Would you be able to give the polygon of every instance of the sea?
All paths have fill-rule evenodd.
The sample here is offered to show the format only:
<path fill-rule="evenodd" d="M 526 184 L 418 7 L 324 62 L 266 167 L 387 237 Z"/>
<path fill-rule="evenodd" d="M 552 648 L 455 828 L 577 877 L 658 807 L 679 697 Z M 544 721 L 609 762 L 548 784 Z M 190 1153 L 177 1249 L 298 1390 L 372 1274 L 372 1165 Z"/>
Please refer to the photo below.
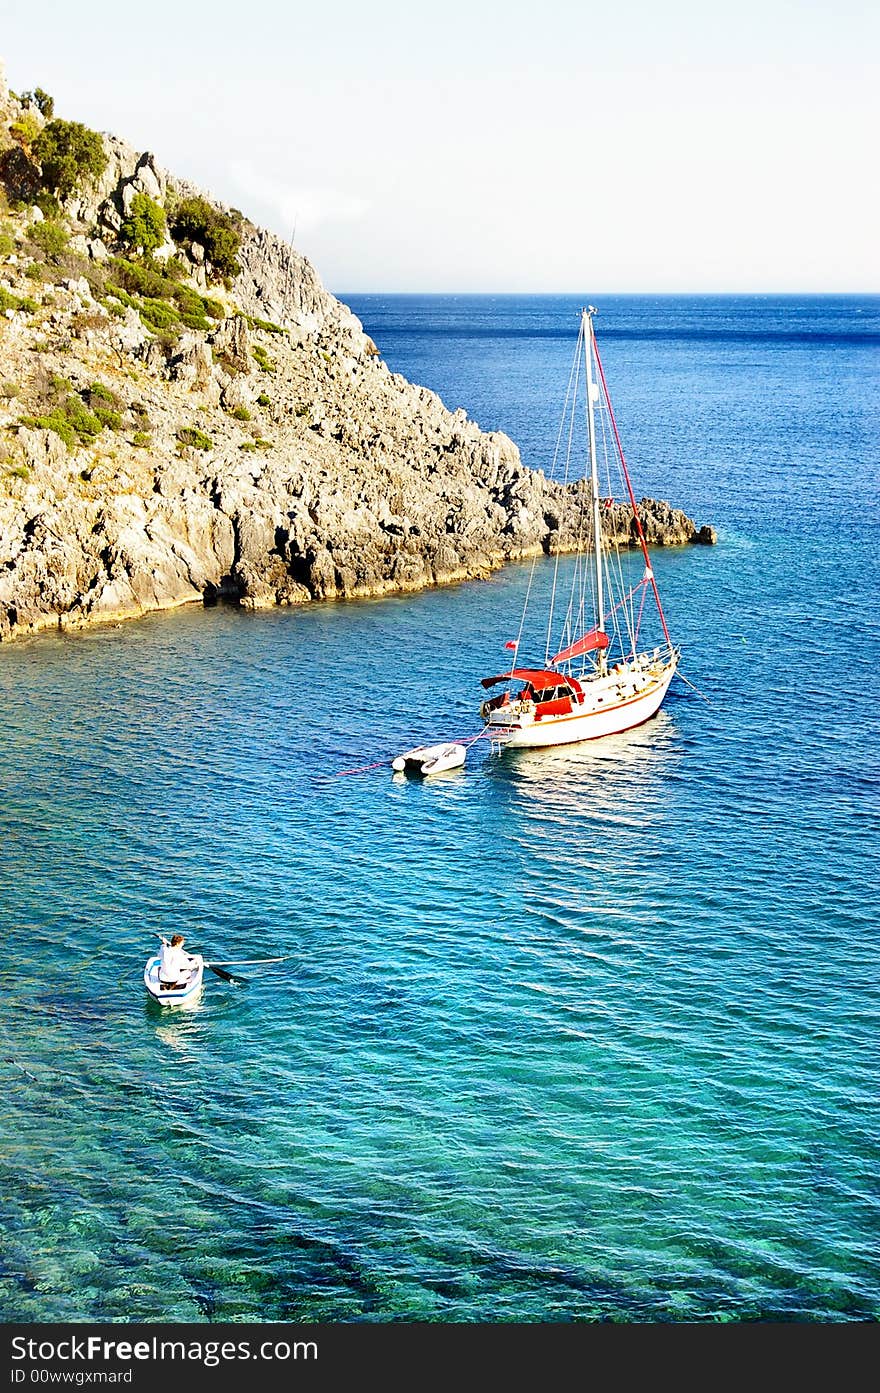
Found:
<path fill-rule="evenodd" d="M 477 734 L 481 676 L 502 671 L 532 571 L 530 563 L 422 594 L 258 612 L 201 606 L 77 634 L 47 634 L 0 647 L 0 920 L 5 948 L 0 1009 L 2 1091 L 0 1311 L 5 1322 L 854 1322 L 880 1318 L 880 1109 L 878 1105 L 878 485 L 880 301 L 877 297 L 597 297 L 597 336 L 636 493 L 668 501 L 717 531 L 717 545 L 658 550 L 651 557 L 682 671 L 656 719 L 627 734 L 564 749 L 500 754 L 477 740 L 462 769 L 424 781 L 392 775 L 390 758 L 414 744 Z M 343 294 L 391 367 L 517 443 L 527 464 L 549 471 L 583 296 L 397 296 Z M 284 959 L 234 968 L 242 983 L 211 974 L 193 1006 L 159 1009 L 143 989 L 144 962 L 171 930 L 216 963 Z"/>

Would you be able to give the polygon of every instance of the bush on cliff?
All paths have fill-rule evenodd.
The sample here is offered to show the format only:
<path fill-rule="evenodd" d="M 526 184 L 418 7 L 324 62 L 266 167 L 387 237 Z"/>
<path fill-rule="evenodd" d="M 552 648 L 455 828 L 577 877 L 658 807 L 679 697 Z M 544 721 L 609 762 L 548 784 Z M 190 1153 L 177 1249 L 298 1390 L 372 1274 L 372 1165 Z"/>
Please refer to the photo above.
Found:
<path fill-rule="evenodd" d="M 87 445 L 93 443 L 104 427 L 118 430 L 121 420 L 112 408 L 118 404 L 114 394 L 97 383 L 81 394 L 76 391 L 69 380 L 58 373 L 38 373 L 34 403 L 34 414 L 20 418 L 19 424 L 27 427 L 51 430 L 62 439 L 67 448 L 74 448 L 77 443 Z M 87 406 L 84 396 L 88 398 Z"/>
<path fill-rule="evenodd" d="M 93 382 L 85 394 L 88 407 L 104 428 L 119 432 L 122 426 L 122 416 L 119 408 L 121 404 L 114 392 L 103 384 L 98 382 Z"/>
<path fill-rule="evenodd" d="M 225 309 L 217 300 L 201 295 L 191 287 L 181 283 L 175 276 L 167 276 L 167 268 L 146 258 L 139 263 L 125 258 L 114 258 L 110 264 L 111 272 L 116 279 L 106 289 L 122 303 L 137 309 L 146 323 L 155 330 L 163 329 L 177 323 L 189 328 L 205 331 L 210 328 L 209 320 L 224 318 Z"/>
<path fill-rule="evenodd" d="M 108 161 L 101 136 L 80 123 L 53 119 L 44 128 L 32 145 L 32 154 L 41 167 L 43 187 L 60 198 L 68 197 L 85 181 L 99 178 Z"/>
<path fill-rule="evenodd" d="M 31 105 L 36 107 L 46 121 L 51 121 L 54 114 L 54 98 L 39 86 L 31 91 L 21 93 L 21 101 L 26 105 Z"/>
<path fill-rule="evenodd" d="M 176 208 L 170 222 L 171 237 L 180 245 L 191 248 L 194 243 L 204 248 L 206 258 L 221 277 L 233 277 L 241 271 L 237 256 L 241 241 L 240 234 L 232 217 L 222 213 L 201 197 L 184 198 Z"/>
<path fill-rule="evenodd" d="M 148 255 L 162 244 L 165 236 L 166 222 L 165 212 L 161 206 L 145 194 L 138 194 L 133 198 L 130 213 L 122 224 L 119 235 L 122 242 L 132 248 Z"/>
<path fill-rule="evenodd" d="M 271 359 L 263 345 L 258 344 L 252 347 L 252 355 L 261 369 L 266 372 L 272 374 L 276 371 L 276 367 L 275 362 Z"/>
<path fill-rule="evenodd" d="M 41 176 L 39 168 L 20 145 L 14 145 L 0 152 L 0 181 L 14 203 L 33 204 L 38 198 L 41 188 Z"/>
<path fill-rule="evenodd" d="M 35 313 L 39 308 L 38 304 L 29 297 L 20 297 L 0 286 L 0 313 L 7 310 L 18 311 L 23 311 L 27 313 Z"/>
<path fill-rule="evenodd" d="M 34 112 L 26 110 L 19 119 L 9 127 L 9 132 L 13 139 L 22 146 L 29 149 L 38 137 L 43 127 L 41 122 Z"/>
<path fill-rule="evenodd" d="M 197 428 L 193 427 L 186 427 L 177 432 L 177 438 L 181 447 L 190 447 L 204 451 L 211 450 L 213 443 L 209 436 Z"/>
<path fill-rule="evenodd" d="M 63 255 L 67 248 L 69 239 L 67 229 L 58 221 L 54 219 L 47 219 L 34 225 L 29 232 L 30 241 L 36 245 L 49 259 L 56 260 Z"/>
<path fill-rule="evenodd" d="M 91 444 L 100 433 L 104 423 L 94 414 L 87 409 L 79 396 L 71 394 L 49 412 L 36 417 L 25 417 L 21 419 L 21 424 L 29 427 L 50 430 L 57 434 L 68 448 L 73 448 L 77 443 Z"/>

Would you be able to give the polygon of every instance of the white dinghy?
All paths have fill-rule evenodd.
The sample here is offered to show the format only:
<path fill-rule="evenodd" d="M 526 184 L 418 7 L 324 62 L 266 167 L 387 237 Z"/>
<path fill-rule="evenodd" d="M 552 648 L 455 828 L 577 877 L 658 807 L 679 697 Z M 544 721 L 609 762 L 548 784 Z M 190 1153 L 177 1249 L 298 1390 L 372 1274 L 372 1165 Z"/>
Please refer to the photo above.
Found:
<path fill-rule="evenodd" d="M 162 1005 L 174 1005 L 193 1000 L 202 988 L 205 963 L 202 957 L 198 954 L 196 965 L 180 980 L 170 987 L 162 985 L 159 977 L 160 955 L 158 954 L 149 959 L 144 970 L 144 984 L 150 995 Z"/>
<path fill-rule="evenodd" d="M 464 764 L 467 752 L 465 745 L 454 742 L 414 748 L 392 759 L 392 769 L 396 772 L 406 772 L 426 776 L 458 768 Z"/>

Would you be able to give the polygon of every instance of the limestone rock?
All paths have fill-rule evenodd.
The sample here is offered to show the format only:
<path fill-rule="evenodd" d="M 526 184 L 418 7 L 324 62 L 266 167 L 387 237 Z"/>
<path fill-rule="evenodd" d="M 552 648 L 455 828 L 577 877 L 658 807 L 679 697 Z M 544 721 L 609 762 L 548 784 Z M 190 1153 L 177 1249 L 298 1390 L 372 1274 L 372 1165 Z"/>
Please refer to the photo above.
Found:
<path fill-rule="evenodd" d="M 213 334 L 211 339 L 216 356 L 225 360 L 233 371 L 241 373 L 249 373 L 254 365 L 251 355 L 251 342 L 246 319 L 242 316 L 235 316 L 223 320 Z"/>
<path fill-rule="evenodd" d="M 184 328 L 174 296 L 144 309 L 154 332 L 134 306 L 104 299 L 122 221 L 138 192 L 156 200 L 207 194 L 163 171 L 152 156 L 106 134 L 107 167 L 94 187 L 79 191 L 63 208 L 72 236 L 69 269 L 51 288 L 27 277 L 26 228 L 40 210 L 8 213 L 18 246 L 2 267 L 6 291 L 33 306 L 0 317 L 0 382 L 14 384 L 15 395 L 0 398 L 0 424 L 7 426 L 7 468 L 0 471 L 0 639 L 53 626 L 73 627 L 225 595 L 253 608 L 402 591 L 489 574 L 507 561 L 576 546 L 581 520 L 579 493 L 525 467 L 514 442 L 502 432 L 484 433 L 461 408 L 451 413 L 437 394 L 391 373 L 355 315 L 328 292 L 308 260 L 276 234 L 241 221 L 240 271 L 230 287 L 216 283 L 198 245 L 184 263 L 185 284 L 223 305 L 188 306 Z M 651 545 L 715 542 L 715 535 L 666 501 L 640 503 L 641 522 Z M 607 514 L 620 546 L 636 545 L 630 510 L 617 503 Z M 67 412 L 65 435 L 18 422 L 50 417 L 55 409 Z M 9 147 L 1 172 L 11 193 L 26 176 Z M 0 74 L 0 134 L 21 107 L 5 100 Z M 168 238 L 155 259 L 178 251 Z"/>

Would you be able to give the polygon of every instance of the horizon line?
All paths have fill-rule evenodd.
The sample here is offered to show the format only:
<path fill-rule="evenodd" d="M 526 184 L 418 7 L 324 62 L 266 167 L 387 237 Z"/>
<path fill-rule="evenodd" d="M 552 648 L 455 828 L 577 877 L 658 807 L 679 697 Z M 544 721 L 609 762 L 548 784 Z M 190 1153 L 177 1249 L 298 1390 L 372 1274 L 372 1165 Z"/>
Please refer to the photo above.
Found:
<path fill-rule="evenodd" d="M 610 298 L 644 297 L 665 298 L 753 298 L 762 297 L 785 298 L 880 298 L 880 289 L 872 290 L 851 289 L 847 290 L 664 290 L 590 291 L 590 295 L 599 296 L 604 295 Z M 479 290 L 385 289 L 349 289 L 343 290 L 331 289 L 330 293 L 339 298 L 345 295 L 435 295 L 439 296 L 484 297 L 493 295 L 511 297 L 577 298 L 587 293 L 583 291 L 506 290 L 493 288 Z"/>

